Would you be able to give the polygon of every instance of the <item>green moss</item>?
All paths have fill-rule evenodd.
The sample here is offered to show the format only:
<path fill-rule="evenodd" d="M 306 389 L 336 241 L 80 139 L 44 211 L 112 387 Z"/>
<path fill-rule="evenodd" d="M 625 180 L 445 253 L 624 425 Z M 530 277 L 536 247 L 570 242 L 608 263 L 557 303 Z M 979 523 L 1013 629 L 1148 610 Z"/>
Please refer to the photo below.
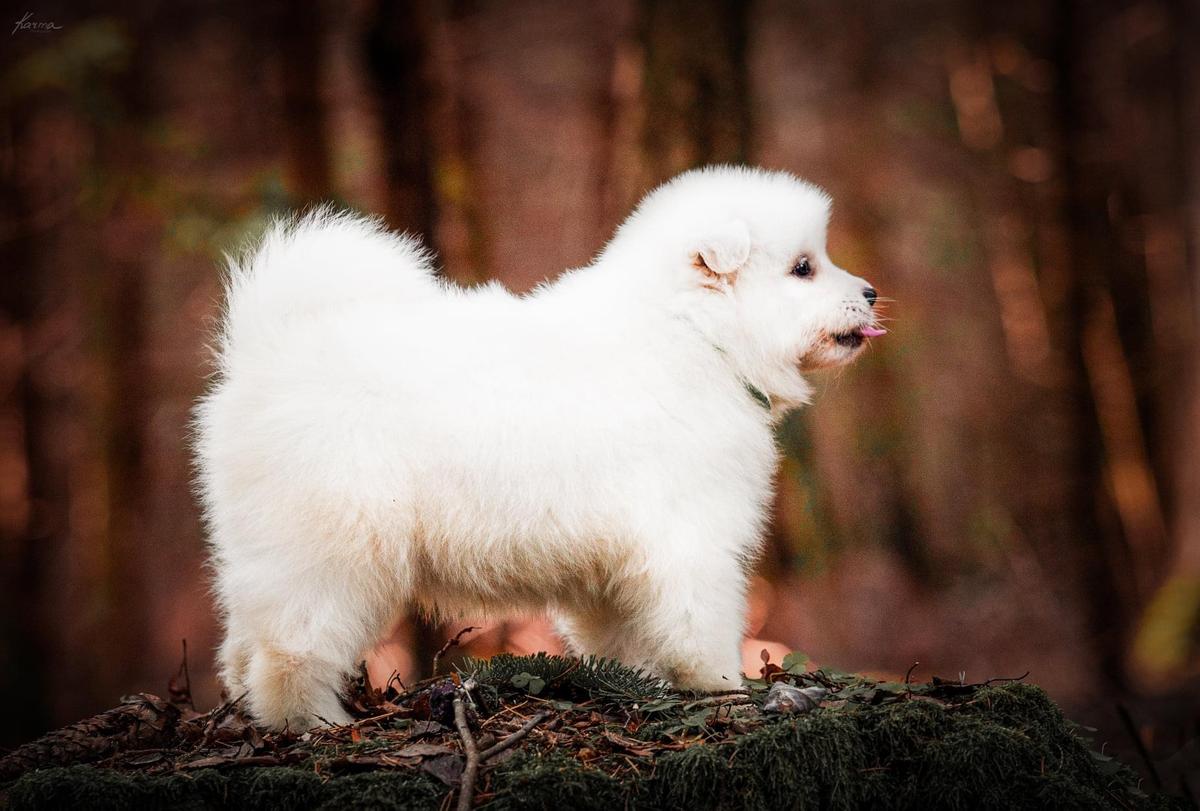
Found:
<path fill-rule="evenodd" d="M 103 809 L 107 811 L 138 811 L 157 809 L 239 809 L 250 811 L 288 811 L 312 808 L 326 809 L 359 808 L 387 810 L 438 808 L 448 790 L 422 773 L 378 772 L 341 777 L 325 782 L 312 771 L 275 767 L 226 770 L 206 769 L 195 773 L 158 776 L 130 775 L 100 768 L 75 766 L 42 770 L 25 775 L 10 789 L 7 799 L 9 809 Z"/>
<path fill-rule="evenodd" d="M 13 809 L 30 808 L 65 809 L 91 808 L 100 811 L 125 811 L 125 809 L 162 807 L 144 781 L 134 780 L 125 775 L 110 771 L 82 766 L 41 770 L 27 774 L 20 778 L 8 792 L 7 801 L 8 807 Z M 190 803 L 182 800 L 177 807 L 189 807 Z M 181 796 L 173 799 L 184 800 Z"/>
<path fill-rule="evenodd" d="M 722 747 L 698 746 L 661 757 L 646 794 L 650 804 L 668 808 L 889 808 L 1138 807 L 1148 799 L 1135 789 L 1135 776 L 1123 768 L 1106 773 L 1040 689 L 1019 685 L 983 690 L 972 704 L 950 709 L 930 702 L 912 701 L 876 707 L 851 707 L 778 721 Z"/>
<path fill-rule="evenodd" d="M 720 787 L 726 767 L 722 760 L 721 747 L 697 745 L 679 752 L 669 754 L 659 760 L 655 778 L 650 781 L 643 802 L 655 801 L 665 808 L 709 808 Z"/>
<path fill-rule="evenodd" d="M 438 809 L 449 789 L 423 773 L 401 772 L 374 772 L 342 777 L 325 784 L 320 800 L 314 807 L 331 810 L 348 808 L 365 809 L 376 809 L 380 811 L 401 811 L 405 809 Z"/>
<path fill-rule="evenodd" d="M 266 768 L 262 769 L 243 769 L 217 774 L 210 770 L 202 776 L 211 778 L 211 785 L 205 793 L 207 807 L 238 807 L 253 811 L 284 811 L 300 807 L 310 807 L 318 803 L 323 791 L 322 783 L 318 775 L 310 771 L 282 768 Z"/>
<path fill-rule="evenodd" d="M 565 808 L 580 811 L 606 811 L 627 807 L 629 798 L 636 790 L 636 784 L 625 784 L 597 769 L 584 766 L 570 757 L 551 752 L 539 756 L 524 754 L 515 757 L 493 776 L 496 798 L 485 807 L 499 811 L 560 811 Z"/>

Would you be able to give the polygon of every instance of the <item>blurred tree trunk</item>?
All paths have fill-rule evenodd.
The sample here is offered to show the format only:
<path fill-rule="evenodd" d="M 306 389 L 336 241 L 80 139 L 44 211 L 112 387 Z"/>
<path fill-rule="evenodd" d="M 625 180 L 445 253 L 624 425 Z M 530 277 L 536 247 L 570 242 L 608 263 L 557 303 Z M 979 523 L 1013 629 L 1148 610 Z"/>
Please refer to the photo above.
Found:
<path fill-rule="evenodd" d="M 150 617 L 145 597 L 145 548 L 153 542 L 143 531 L 145 481 L 144 434 L 150 416 L 148 368 L 145 356 L 145 268 L 156 222 L 142 196 L 149 159 L 143 136 L 152 112 L 149 95 L 152 72 L 150 44 L 157 40 L 144 6 L 128 12 L 128 30 L 92 21 L 88 33 L 120 55 L 120 69 L 96 75 L 95 84 L 65 89 L 33 82 L 25 87 L 27 128 L 12 125 L 13 151 L 30 158 L 12 163 L 18 186 L 5 193 L 18 230 L 17 263 L 5 277 L 5 307 L 22 330 L 23 367 L 16 382 L 22 423 L 27 510 L 22 535 L 14 597 L 26 638 L 15 690 L 24 724 L 44 723 L 44 707 L 61 717 L 87 713 L 112 702 L 113 691 L 143 682 Z"/>
<path fill-rule="evenodd" d="M 0 148 L 0 221 L 5 226 L 0 238 L 8 268 L 0 276 L 0 334 L 5 350 L 0 375 L 5 396 L 0 401 L 0 452 L 2 456 L 3 498 L 0 504 L 0 637 L 7 642 L 0 649 L 0 696 L 6 697 L 0 747 L 29 739 L 49 728 L 52 720 L 46 673 L 52 637 L 48 627 L 46 590 L 50 585 L 50 563 L 54 547 L 61 543 L 62 524 L 51 518 L 65 513 L 64 474 L 45 450 L 46 416 L 51 412 L 44 392 L 34 379 L 36 327 L 44 281 L 36 276 L 34 209 L 17 156 L 26 148 L 30 121 L 36 113 L 28 103 L 9 103 L 0 119 L 5 135 Z"/>
<path fill-rule="evenodd" d="M 1175 489 L 1171 514 L 1174 551 L 1168 575 L 1151 600 L 1140 622 L 1133 652 L 1134 672 L 1153 687 L 1172 683 L 1193 670 L 1200 659 L 1200 343 L 1195 339 L 1200 331 L 1200 11 L 1194 3 L 1178 0 L 1166 3 L 1173 40 L 1173 82 L 1176 91 L 1173 121 L 1179 146 L 1174 162 L 1181 236 L 1180 249 L 1187 271 L 1174 293 L 1186 303 L 1186 331 L 1193 338 L 1175 349 L 1174 363 L 1182 405 L 1165 432 L 1176 439 L 1177 452 L 1173 467 Z"/>
<path fill-rule="evenodd" d="M 1069 475 L 1072 494 L 1067 505 L 1077 520 L 1079 544 L 1071 558 L 1077 566 L 1098 651 L 1100 670 L 1115 684 L 1125 679 L 1124 655 L 1133 624 L 1169 560 L 1163 501 L 1172 497 L 1176 449 L 1157 444 L 1158 426 L 1174 408 L 1175 390 L 1163 388 L 1161 381 L 1179 378 L 1181 350 L 1172 337 L 1187 330 L 1156 331 L 1151 318 L 1177 320 L 1178 303 L 1190 300 L 1185 262 L 1156 254 L 1151 245 L 1164 234 L 1178 234 L 1178 143 L 1172 116 L 1164 123 L 1161 113 L 1172 105 L 1169 83 L 1162 80 L 1171 26 L 1162 6 L 1150 2 L 1132 10 L 1122 3 L 1063 0 L 1058 5 L 1055 51 L 1069 265 L 1059 311 L 1052 317 L 1053 338 L 1065 351 L 1073 425 L 1074 463 Z"/>
<path fill-rule="evenodd" d="M 325 42 L 321 2 L 273 4 L 274 14 L 267 35 L 277 43 L 282 66 L 284 130 L 284 143 L 289 191 L 293 202 L 299 206 L 311 205 L 329 199 L 332 193 L 331 154 L 322 89 Z"/>
<path fill-rule="evenodd" d="M 430 240 L 435 228 L 436 208 L 433 181 L 433 152 L 428 130 L 431 111 L 429 53 L 431 21 L 429 8 L 418 0 L 378 0 L 374 5 L 364 47 L 368 74 L 376 92 L 385 152 L 387 219 L 391 226 Z"/>
<path fill-rule="evenodd" d="M 46 712 L 73 715 L 110 704 L 114 686 L 138 683 L 149 624 L 145 598 L 144 544 L 152 543 L 141 530 L 145 476 L 143 436 L 149 412 L 144 347 L 146 260 L 151 218 L 139 195 L 148 165 L 144 134 L 150 115 L 150 44 L 155 40 L 143 6 L 129 11 L 129 32 L 95 23 L 90 33 L 121 54 L 121 67 L 82 91 L 29 82 L 9 111 L 9 148 L 23 159 L 5 162 L 5 224 L 12 227 L 13 262 L 0 287 L 6 318 L 15 326 L 18 357 L 13 382 L 22 448 L 24 515 L 5 520 L 4 535 L 12 538 L 13 560 L 4 563 L 13 580 L 6 592 L 20 630 L 10 663 L 19 667 L 3 685 L 16 700 L 10 709 L 25 734 L 47 724 Z"/>
<path fill-rule="evenodd" d="M 751 140 L 751 109 L 746 53 L 751 3 L 734 0 L 704 0 L 695 3 L 682 0 L 642 0 L 640 18 L 641 34 L 644 50 L 644 119 L 642 139 L 647 185 L 658 183 L 688 168 L 711 163 L 744 163 L 748 158 Z"/>
<path fill-rule="evenodd" d="M 1097 231 L 1095 201 L 1081 185 L 1081 177 L 1088 173 L 1073 156 L 1080 145 L 1078 98 L 1066 83 L 1063 112 L 1066 135 L 1066 172 L 1069 188 L 1068 219 L 1071 271 L 1064 310 L 1051 319 L 1052 337 L 1060 342 L 1068 362 L 1067 394 L 1073 418 L 1069 421 L 1074 460 L 1067 473 L 1068 501 L 1061 506 L 1072 515 L 1075 532 L 1072 537 L 1079 546 L 1068 558 L 1080 582 L 1090 630 L 1097 638 L 1098 668 L 1105 678 L 1117 683 L 1123 680 L 1119 658 L 1126 619 L 1117 578 L 1118 556 L 1124 544 L 1112 499 L 1105 486 L 1102 437 L 1088 383 L 1082 338 L 1087 325 L 1087 314 L 1098 292 L 1094 290 L 1096 261 L 1103 262 L 1104 239 Z M 1064 46 L 1070 48 L 1070 37 L 1064 37 Z"/>
<path fill-rule="evenodd" d="M 470 62 L 477 55 L 486 32 L 477 18 L 477 0 L 452 0 L 436 19 L 437 45 L 432 54 L 436 65 L 430 134 L 436 158 L 434 175 L 437 200 L 437 245 L 445 273 L 462 282 L 478 281 L 490 278 L 490 246 L 481 183 L 480 133 L 482 116 L 478 100 L 470 91 Z"/>
<path fill-rule="evenodd" d="M 152 91 L 155 72 L 153 47 L 162 23 L 149 5 L 139 4 L 131 9 L 127 67 L 112 81 L 119 107 L 112 121 L 99 124 L 96 133 L 96 161 L 105 170 L 105 206 L 91 212 L 102 273 L 86 273 L 82 288 L 87 296 L 91 348 L 99 371 L 96 412 L 106 524 L 101 541 L 106 547 L 99 574 L 106 655 L 97 659 L 112 670 L 99 685 L 101 691 L 110 685 L 143 683 L 142 664 L 150 643 L 146 581 L 145 548 L 156 541 L 145 534 L 147 475 L 145 436 L 151 416 L 151 384 L 146 344 L 147 306 L 147 263 L 159 229 L 158 216 L 140 197 L 142 182 L 153 172 L 146 134 L 155 113 Z M 94 697 L 99 707 L 112 698 L 102 692 Z"/>
<path fill-rule="evenodd" d="M 1062 279 L 1061 309 L 1051 312 L 1052 340 L 1061 347 L 1067 366 L 1065 383 L 1069 405 L 1072 455 L 1066 475 L 1068 482 L 1067 502 L 1061 506 L 1073 516 L 1077 547 L 1069 555 L 1080 582 L 1089 628 L 1094 637 L 1098 670 L 1110 684 L 1124 681 L 1121 664 L 1122 638 L 1127 626 L 1126 607 L 1117 581 L 1118 557 L 1124 543 L 1114 505 L 1104 481 L 1105 460 L 1102 435 L 1088 379 L 1084 342 L 1090 313 L 1097 300 L 1108 295 L 1106 279 L 1116 255 L 1107 214 L 1110 189 L 1107 166 L 1096 164 L 1092 142 L 1097 125 L 1092 116 L 1086 46 L 1089 25 L 1095 24 L 1074 0 L 1061 0 L 1058 6 L 1054 57 L 1057 73 L 1059 123 L 1062 131 L 1062 160 L 1068 265 Z"/>

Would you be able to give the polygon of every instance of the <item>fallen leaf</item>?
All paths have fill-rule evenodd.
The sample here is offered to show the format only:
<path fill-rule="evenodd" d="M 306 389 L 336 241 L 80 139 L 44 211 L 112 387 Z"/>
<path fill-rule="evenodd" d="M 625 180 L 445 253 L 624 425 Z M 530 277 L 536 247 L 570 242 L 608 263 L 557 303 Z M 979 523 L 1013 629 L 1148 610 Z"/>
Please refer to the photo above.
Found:
<path fill-rule="evenodd" d="M 454 750 L 446 746 L 428 743 L 414 743 L 406 746 L 394 753 L 398 757 L 430 757 L 448 754 L 453 754 Z"/>
<path fill-rule="evenodd" d="M 152 764 L 160 761 L 164 759 L 164 754 L 161 752 L 152 752 L 140 755 L 136 757 L 130 758 L 124 761 L 127 765 L 142 766 Z"/>
<path fill-rule="evenodd" d="M 459 785 L 464 767 L 464 761 L 460 755 L 452 753 L 423 760 L 420 768 L 435 777 L 446 785 L 454 788 Z"/>
<path fill-rule="evenodd" d="M 442 733 L 446 729 L 443 725 L 435 721 L 423 720 L 414 720 L 407 728 L 410 737 L 414 738 Z"/>
<path fill-rule="evenodd" d="M 180 768 L 187 769 L 198 769 L 207 768 L 225 765 L 231 762 L 230 758 L 223 756 L 210 756 L 183 764 Z"/>

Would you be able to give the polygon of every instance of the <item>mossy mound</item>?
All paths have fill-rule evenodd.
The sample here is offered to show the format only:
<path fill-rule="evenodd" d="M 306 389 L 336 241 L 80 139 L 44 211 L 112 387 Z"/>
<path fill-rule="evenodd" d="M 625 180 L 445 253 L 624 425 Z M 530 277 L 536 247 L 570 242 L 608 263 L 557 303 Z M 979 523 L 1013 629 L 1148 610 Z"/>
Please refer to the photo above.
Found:
<path fill-rule="evenodd" d="M 485 764 L 475 785 L 475 806 L 500 811 L 510 809 L 1053 808 L 1170 808 L 1171 798 L 1143 794 L 1132 771 L 1092 750 L 1041 689 L 1029 685 L 879 684 L 843 673 L 774 670 L 772 679 L 826 685 L 830 692 L 824 707 L 802 714 L 774 715 L 761 712 L 766 682 L 752 682 L 749 695 L 723 701 L 671 693 L 643 675 L 614 665 L 542 656 L 468 663 L 462 674 L 475 677 L 463 689 L 460 676 L 389 698 L 361 683 L 357 701 L 364 714 L 391 707 L 389 718 L 316 733 L 310 739 L 278 739 L 247 727 L 235 752 L 227 740 L 222 757 L 186 741 L 186 718 L 180 722 L 177 742 L 163 741 L 150 767 L 144 750 L 107 759 L 106 766 L 35 768 L 7 785 L 2 795 L 10 808 L 210 809 L 380 808 L 438 809 L 456 789 L 461 763 L 458 733 L 438 722 L 440 696 L 462 689 L 478 691 L 476 727 L 481 740 L 512 731 L 538 711 L 545 713 L 518 745 Z M 275 758 L 290 765 L 256 765 Z"/>
<path fill-rule="evenodd" d="M 662 757 L 650 786 L 662 807 L 747 808 L 1003 808 L 1024 807 L 1071 808 L 1129 807 L 1147 801 L 1128 772 L 1108 770 L 1069 729 L 1058 711 L 1040 689 L 1020 684 L 981 690 L 973 704 L 955 709 L 926 702 L 906 701 L 882 707 L 863 707 L 817 712 L 782 723 L 771 724 L 724 747 L 694 747 Z"/>
<path fill-rule="evenodd" d="M 249 811 L 291 811 L 295 809 L 437 809 L 445 796 L 447 788 L 428 776 L 401 772 L 374 772 L 323 780 L 315 772 L 283 767 L 265 767 L 226 771 L 205 768 L 191 775 L 139 775 L 88 766 L 71 766 L 36 771 L 21 778 L 7 793 L 9 809 L 99 809 L 103 811 L 151 811 L 155 809 L 245 809 Z"/>

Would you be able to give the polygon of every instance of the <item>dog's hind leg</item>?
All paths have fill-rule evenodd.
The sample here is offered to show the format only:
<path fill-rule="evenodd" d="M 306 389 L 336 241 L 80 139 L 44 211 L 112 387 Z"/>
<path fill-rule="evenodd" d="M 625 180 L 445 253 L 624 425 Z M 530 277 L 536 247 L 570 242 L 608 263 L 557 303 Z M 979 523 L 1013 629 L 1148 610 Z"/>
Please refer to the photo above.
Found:
<path fill-rule="evenodd" d="M 318 590 L 307 591 L 285 606 L 275 606 L 270 622 L 255 630 L 253 648 L 248 660 L 244 678 L 248 709 L 255 718 L 274 729 L 288 727 L 299 732 L 321 724 L 343 724 L 350 720 L 341 703 L 341 696 L 360 656 L 378 638 L 382 627 L 379 606 L 367 605 L 356 591 L 357 584 L 338 578 L 341 582 L 329 583 Z"/>
<path fill-rule="evenodd" d="M 243 667 L 230 673 L 229 686 L 234 691 L 239 677 L 245 692 L 247 708 L 255 718 L 270 728 L 303 731 L 317 725 L 347 723 L 350 717 L 340 703 L 347 681 L 364 652 L 379 639 L 406 600 L 405 590 L 373 567 L 346 561 L 327 560 L 313 563 L 302 573 L 280 567 L 278 576 L 256 584 L 256 591 L 228 603 L 227 632 L 231 639 L 245 640 L 245 647 L 231 646 L 231 650 L 248 651 Z"/>
<path fill-rule="evenodd" d="M 245 680 L 251 653 L 251 648 L 241 636 L 235 633 L 231 623 L 226 619 L 226 633 L 218 650 L 217 659 L 220 677 L 225 689 L 225 700 L 235 701 L 243 697 L 246 691 Z"/>

